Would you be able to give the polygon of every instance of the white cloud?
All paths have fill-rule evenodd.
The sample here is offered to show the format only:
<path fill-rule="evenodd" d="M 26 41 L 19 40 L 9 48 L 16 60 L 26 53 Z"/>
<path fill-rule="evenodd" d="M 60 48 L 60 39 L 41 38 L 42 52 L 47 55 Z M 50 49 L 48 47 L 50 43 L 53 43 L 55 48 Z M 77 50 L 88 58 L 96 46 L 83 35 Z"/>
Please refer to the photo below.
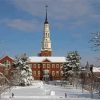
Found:
<path fill-rule="evenodd" d="M 34 17 L 34 15 L 37 16 L 43 15 L 44 17 L 45 11 L 44 12 L 45 8 L 44 7 L 47 1 L 48 7 L 49 5 L 48 11 L 49 9 L 48 13 L 49 13 L 48 15 L 53 19 L 65 20 L 73 17 L 74 18 L 78 18 L 78 17 L 87 15 L 91 13 L 91 9 L 89 8 L 91 8 L 88 2 L 88 0 L 13 0 L 13 4 L 19 9 L 23 9 L 22 10 L 27 12 L 33 15 Z"/>
<path fill-rule="evenodd" d="M 12 2 L 16 8 L 28 13 L 34 16 L 38 17 L 42 16 L 45 17 L 45 4 L 48 4 L 48 16 L 50 20 L 51 18 L 54 22 L 55 23 L 59 23 L 60 28 L 62 24 L 61 21 L 65 21 L 67 24 L 69 20 L 72 20 L 74 19 L 73 23 L 70 21 L 72 23 L 69 23 L 70 27 L 69 25 L 70 28 L 82 26 L 84 25 L 85 26 L 89 24 L 87 23 L 94 22 L 92 21 L 98 22 L 98 20 L 100 17 L 100 15 L 97 14 L 95 8 L 93 4 L 95 3 L 93 2 L 98 3 L 99 3 L 99 2 L 92 0 L 12 0 Z"/>
<path fill-rule="evenodd" d="M 98 21 L 100 17 L 100 15 L 96 14 L 94 10 L 93 5 L 94 0 L 10 0 L 13 5 L 18 9 L 28 13 L 36 17 L 40 17 L 41 16 L 45 17 L 45 4 L 48 4 L 49 8 L 48 6 L 48 15 L 49 19 L 52 19 L 52 23 L 54 20 L 54 25 L 59 28 L 63 28 L 65 24 L 62 22 L 65 22 L 69 24 L 69 29 L 70 29 L 82 26 L 85 25 L 83 26 L 89 25 L 87 24 L 91 22 L 89 21 Z M 29 31 L 38 31 L 38 28 L 42 26 L 40 26 L 41 23 L 36 20 L 35 21 L 35 22 L 28 21 L 19 19 L 15 19 L 13 20 L 9 20 L 5 22 L 7 26 L 15 28 L 22 30 Z M 74 18 L 74 21 L 70 21 L 68 20 L 73 20 Z M 99 3 L 98 1 L 97 3 Z"/>
<path fill-rule="evenodd" d="M 41 25 L 36 19 L 35 21 L 29 20 L 15 19 L 5 19 L 1 21 L 0 22 L 2 24 L 8 26 L 8 27 L 17 29 L 23 31 L 31 32 L 35 32 L 40 31 Z M 39 28 L 38 29 L 38 27 L 39 27 Z"/>

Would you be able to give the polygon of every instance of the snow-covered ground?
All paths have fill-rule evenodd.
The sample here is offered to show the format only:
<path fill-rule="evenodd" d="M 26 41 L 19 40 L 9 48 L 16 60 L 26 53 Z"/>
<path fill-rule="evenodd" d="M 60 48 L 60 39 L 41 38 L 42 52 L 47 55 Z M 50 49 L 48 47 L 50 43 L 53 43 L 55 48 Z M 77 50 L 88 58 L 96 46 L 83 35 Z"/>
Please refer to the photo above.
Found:
<path fill-rule="evenodd" d="M 19 87 L 14 87 L 10 90 L 7 92 L 3 94 L 2 95 L 2 99 L 0 100 L 92 100 L 90 99 L 95 100 L 100 100 L 100 96 L 99 98 L 98 94 L 94 93 L 93 96 L 93 98 L 91 98 L 91 96 L 89 92 L 85 90 L 84 90 L 83 94 L 81 88 L 76 89 L 76 88 L 70 85 L 62 86 L 59 84 L 60 85 L 51 82 L 50 84 L 46 84 L 40 81 L 34 81 L 33 86 Z M 12 99 L 11 94 L 14 93 L 14 97 Z M 66 99 L 65 97 L 65 92 L 67 95 Z"/>

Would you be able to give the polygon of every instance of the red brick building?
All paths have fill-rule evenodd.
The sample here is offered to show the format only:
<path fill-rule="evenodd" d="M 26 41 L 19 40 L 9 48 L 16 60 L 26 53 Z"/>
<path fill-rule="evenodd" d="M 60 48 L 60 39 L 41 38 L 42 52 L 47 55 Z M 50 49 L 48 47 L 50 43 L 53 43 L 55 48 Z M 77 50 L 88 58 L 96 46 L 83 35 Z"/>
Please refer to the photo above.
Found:
<path fill-rule="evenodd" d="M 12 57 L 8 56 L 5 56 L 1 58 L 0 61 L 0 72 L 1 72 L 7 77 L 9 77 L 12 63 L 14 60 Z"/>
<path fill-rule="evenodd" d="M 66 63 L 66 61 L 65 57 L 45 57 L 47 56 L 43 57 L 44 56 L 40 57 L 36 56 L 38 57 L 31 56 L 33 57 L 29 57 L 29 62 L 31 69 L 32 67 L 33 76 L 35 80 L 60 80 L 62 76 L 61 74 L 62 72 L 62 65 L 65 61 Z M 6 76 L 9 76 L 11 71 L 11 66 L 14 60 L 12 57 L 6 56 L 0 59 L 0 72 L 4 73 Z"/>
<path fill-rule="evenodd" d="M 9 56 L 5 56 L 0 59 L 0 63 L 4 64 L 5 66 L 9 68 L 14 60 L 15 59 Z"/>
<path fill-rule="evenodd" d="M 4 71 L 5 65 L 1 63 L 0 64 L 0 72 L 3 73 Z"/>
<path fill-rule="evenodd" d="M 62 76 L 61 73 L 62 75 L 62 65 L 65 61 L 66 63 L 66 61 L 65 57 L 29 57 L 30 61 L 31 62 L 29 62 L 32 68 L 33 74 L 34 79 L 43 80 L 60 80 Z"/>

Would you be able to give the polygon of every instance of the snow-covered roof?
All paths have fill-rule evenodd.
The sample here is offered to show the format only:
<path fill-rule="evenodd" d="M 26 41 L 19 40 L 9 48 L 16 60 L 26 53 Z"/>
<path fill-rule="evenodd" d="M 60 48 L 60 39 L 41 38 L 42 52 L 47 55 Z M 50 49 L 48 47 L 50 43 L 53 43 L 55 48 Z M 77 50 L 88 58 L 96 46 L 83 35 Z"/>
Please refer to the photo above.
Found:
<path fill-rule="evenodd" d="M 100 67 L 93 67 L 93 72 L 100 72 Z"/>
<path fill-rule="evenodd" d="M 37 57 L 31 56 L 33 57 L 29 57 L 30 62 L 44 62 L 42 61 L 47 60 L 51 62 L 66 62 L 66 57 Z"/>

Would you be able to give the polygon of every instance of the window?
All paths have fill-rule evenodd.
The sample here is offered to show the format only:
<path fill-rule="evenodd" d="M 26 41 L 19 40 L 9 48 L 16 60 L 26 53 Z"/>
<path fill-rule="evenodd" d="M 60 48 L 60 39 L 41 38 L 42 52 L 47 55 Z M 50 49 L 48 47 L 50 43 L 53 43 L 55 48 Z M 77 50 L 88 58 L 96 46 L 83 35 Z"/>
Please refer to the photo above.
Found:
<path fill-rule="evenodd" d="M 38 64 L 38 68 L 40 68 L 40 64 Z"/>
<path fill-rule="evenodd" d="M 56 76 L 59 76 L 59 71 L 56 71 Z"/>
<path fill-rule="evenodd" d="M 60 64 L 61 69 L 63 66 L 63 64 Z"/>
<path fill-rule="evenodd" d="M 34 64 L 34 68 L 36 68 L 36 64 Z"/>
<path fill-rule="evenodd" d="M 36 76 L 36 71 L 33 71 L 33 75 Z"/>
<path fill-rule="evenodd" d="M 43 68 L 46 68 L 46 64 L 43 64 Z"/>
<path fill-rule="evenodd" d="M 48 34 L 46 32 L 46 38 Z"/>
<path fill-rule="evenodd" d="M 3 64 L 6 65 L 7 65 L 7 61 L 4 61 Z"/>
<path fill-rule="evenodd" d="M 55 64 L 52 64 L 52 68 L 55 68 Z"/>
<path fill-rule="evenodd" d="M 50 64 L 47 64 L 47 68 L 50 68 Z"/>
<path fill-rule="evenodd" d="M 38 71 L 38 75 L 40 76 L 40 71 Z"/>
<path fill-rule="evenodd" d="M 63 76 L 64 72 L 62 71 L 61 70 L 60 75 Z"/>
<path fill-rule="evenodd" d="M 50 37 L 49 34 L 48 32 L 48 37 Z"/>
<path fill-rule="evenodd" d="M 55 76 L 55 71 L 52 71 L 52 76 Z"/>
<path fill-rule="evenodd" d="M 43 69 L 43 74 L 46 75 L 50 74 L 49 73 L 49 70 L 45 69 L 44 71 Z"/>
<path fill-rule="evenodd" d="M 56 68 L 59 68 L 59 64 L 56 64 Z"/>
<path fill-rule="evenodd" d="M 63 64 L 60 64 L 60 68 L 62 71 L 63 65 Z"/>
<path fill-rule="evenodd" d="M 10 67 L 10 64 L 11 66 L 10 61 L 7 60 L 7 65 L 9 65 Z"/>
<path fill-rule="evenodd" d="M 8 68 L 11 66 L 11 65 L 10 61 L 6 60 L 2 63 Z"/>

